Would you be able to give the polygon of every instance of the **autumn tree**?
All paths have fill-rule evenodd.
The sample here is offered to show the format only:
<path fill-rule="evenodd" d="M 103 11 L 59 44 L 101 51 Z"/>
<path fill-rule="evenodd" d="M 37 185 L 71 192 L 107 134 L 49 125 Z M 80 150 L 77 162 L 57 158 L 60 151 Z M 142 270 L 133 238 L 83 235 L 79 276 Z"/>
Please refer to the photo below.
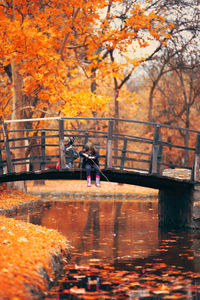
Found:
<path fill-rule="evenodd" d="M 4 106 L 9 102 L 12 120 L 48 116 L 54 114 L 72 116 L 79 114 L 93 113 L 104 109 L 109 100 L 100 90 L 101 82 L 106 78 L 113 78 L 114 117 L 119 117 L 119 93 L 130 77 L 133 71 L 144 59 L 135 57 L 136 47 L 145 48 L 153 41 L 157 41 L 161 44 L 169 37 L 168 33 L 170 25 L 165 23 L 164 14 L 164 8 L 155 11 L 153 5 L 148 0 L 146 5 L 142 5 L 140 1 L 118 0 L 69 1 L 57 0 L 46 1 L 42 0 L 35 1 L 21 0 L 0 1 L 0 52 L 1 72 L 8 75 L 6 90 L 4 96 Z M 22 129 L 25 125 L 21 122 L 12 123 L 12 129 Z M 23 137 L 22 131 L 15 131 L 16 137 Z M 18 157 L 23 156 L 23 150 L 15 152 Z"/>
<path fill-rule="evenodd" d="M 133 71 L 144 59 L 144 57 L 136 58 L 135 54 L 138 48 L 146 48 L 153 39 L 162 43 L 168 35 L 168 30 L 170 26 L 166 25 L 161 10 L 157 15 L 152 9 L 141 6 L 139 1 L 109 1 L 109 4 L 103 8 L 102 15 L 99 20 L 98 31 L 95 31 L 93 37 L 93 41 L 87 46 L 85 60 L 79 60 L 79 64 L 88 78 L 91 78 L 92 84 L 91 88 L 93 92 L 98 90 L 105 78 L 109 78 L 113 83 L 113 96 L 115 105 L 113 117 L 119 118 L 119 106 L 118 99 L 120 91 L 129 79 Z M 75 53 L 79 52 L 76 48 Z M 88 54 L 90 55 L 88 60 Z"/>
<path fill-rule="evenodd" d="M 95 30 L 90 35 L 92 39 L 85 49 L 85 53 L 78 47 L 74 48 L 79 65 L 88 79 L 91 81 L 91 91 L 97 95 L 102 89 L 102 84 L 105 80 L 110 81 L 111 94 L 114 104 L 114 109 L 110 109 L 110 115 L 116 118 L 120 118 L 119 107 L 119 101 L 121 92 L 130 78 L 133 72 L 145 58 L 143 57 L 137 58 L 135 54 L 138 48 L 145 48 L 153 41 L 157 41 L 160 45 L 169 37 L 168 32 L 171 25 L 165 23 L 164 14 L 161 9 L 156 14 L 151 6 L 141 6 L 139 1 L 108 1 L 110 2 L 101 9 L 101 16 L 98 20 L 99 23 Z M 118 121 L 114 122 L 114 131 L 118 133 Z M 117 142 L 115 139 L 115 148 L 117 148 Z M 66 112 L 66 108 L 63 110 Z"/>
<path fill-rule="evenodd" d="M 173 57 L 182 56 L 186 59 L 191 56 L 193 57 L 198 50 L 199 38 L 199 10 L 198 1 L 176 1 L 172 0 L 168 1 L 162 0 L 164 1 L 154 2 L 158 10 L 160 6 L 165 6 L 167 11 L 165 15 L 166 22 L 170 22 L 174 25 L 170 32 L 170 38 L 160 47 L 159 51 L 152 56 L 150 60 L 146 60 L 147 64 L 144 64 L 144 68 L 148 74 L 149 78 L 151 82 L 149 90 L 149 108 L 148 119 L 150 122 L 154 121 L 154 117 L 152 113 L 153 110 L 154 94 L 161 78 L 167 73 L 171 71 L 170 61 L 172 61 Z M 174 61 L 175 63 L 176 57 Z"/>
<path fill-rule="evenodd" d="M 173 125 L 182 126 L 188 128 L 188 124 L 193 125 L 197 119 L 194 107 L 198 104 L 197 97 L 193 98 L 194 94 L 194 78 L 196 83 L 198 82 L 198 62 L 199 32 L 199 10 L 198 1 L 176 1 L 172 0 L 168 1 L 163 0 L 161 1 L 150 1 L 151 8 L 153 6 L 156 12 L 161 6 L 166 8 L 165 20 L 167 24 L 173 23 L 170 33 L 170 37 L 161 44 L 155 44 L 155 51 L 147 57 L 144 62 L 140 66 L 144 71 L 139 74 L 147 84 L 142 85 L 139 93 L 145 99 L 146 103 L 141 104 L 144 118 L 148 107 L 148 121 L 153 122 L 165 123 Z M 184 141 L 183 145 L 188 146 L 188 137 L 184 132 L 180 132 L 179 139 L 181 135 Z M 132 76 L 129 82 L 129 89 L 136 90 L 134 77 Z M 165 96 L 170 94 L 169 100 L 167 104 Z M 189 78 L 193 73 L 193 84 Z M 186 163 L 188 158 L 186 153 L 184 158 Z M 164 88 L 166 95 L 160 93 Z M 180 78 L 182 81 L 182 88 L 180 88 Z M 196 92 L 198 93 L 197 84 L 195 85 Z M 150 132 L 144 132 L 147 137 Z M 185 96 L 183 96 L 183 90 L 185 90 Z M 189 98 L 194 99 L 190 102 Z M 179 105 L 180 111 L 177 105 Z M 188 120 L 188 114 L 190 121 Z"/>
<path fill-rule="evenodd" d="M 197 106 L 200 99 L 199 96 L 200 92 L 199 79 L 199 68 L 200 64 L 198 59 L 190 59 L 184 60 L 182 56 L 178 56 L 174 62 L 174 58 L 171 62 L 170 60 L 170 65 L 171 71 L 164 75 L 157 86 L 156 91 L 155 106 L 155 110 L 154 114 L 155 120 L 159 122 L 182 127 L 189 129 L 194 129 L 198 130 L 199 122 L 195 115 L 196 115 L 197 111 Z M 188 131 L 184 132 L 180 131 L 180 134 L 184 140 L 184 144 L 187 148 L 189 145 L 189 135 Z M 188 159 L 188 154 L 186 151 L 185 160 L 186 164 Z"/>
<path fill-rule="evenodd" d="M 59 113 L 65 104 L 65 112 L 73 114 L 80 105 L 77 101 L 76 93 L 82 91 L 88 92 L 88 85 L 84 86 L 86 81 L 94 82 L 94 71 L 98 76 L 101 81 L 106 75 L 112 75 L 115 85 L 115 100 L 117 99 L 120 88 L 124 85 L 130 76 L 131 72 L 140 62 L 132 56 L 136 49 L 132 41 L 137 41 L 140 47 L 146 47 L 150 39 L 162 41 L 166 35 L 167 27 L 161 12 L 157 16 L 152 9 L 148 11 L 136 2 L 124 1 L 80 1 L 76 3 L 72 1 L 65 2 L 61 1 L 40 1 L 34 2 L 17 0 L 19 1 L 9 1 L 1 3 L 1 59 L 4 69 L 11 65 L 11 79 L 15 88 L 15 81 L 18 80 L 17 90 L 12 93 L 18 97 L 24 98 L 25 103 L 20 108 L 21 114 L 27 117 L 39 112 L 48 115 L 53 110 Z M 128 73 L 124 71 L 127 66 L 131 67 Z M 18 111 L 17 106 L 14 102 L 13 109 Z M 116 115 L 118 110 L 116 103 Z M 146 38 L 145 34 L 150 34 Z M 85 80 L 82 79 L 85 74 Z"/>

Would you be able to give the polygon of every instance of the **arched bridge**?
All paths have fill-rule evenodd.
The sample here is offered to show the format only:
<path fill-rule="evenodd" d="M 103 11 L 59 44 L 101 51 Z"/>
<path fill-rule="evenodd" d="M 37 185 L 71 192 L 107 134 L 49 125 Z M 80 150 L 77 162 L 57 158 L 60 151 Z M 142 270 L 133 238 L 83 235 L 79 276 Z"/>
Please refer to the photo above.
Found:
<path fill-rule="evenodd" d="M 1 123 L 0 156 L 0 182 L 26 180 L 49 179 L 84 179 L 84 173 L 81 169 L 81 162 L 79 157 L 75 162 L 73 170 L 66 170 L 65 165 L 64 136 L 75 137 L 74 147 L 78 153 L 88 140 L 94 143 L 100 154 L 100 158 L 101 180 L 106 180 L 155 188 L 159 189 L 166 188 L 188 188 L 199 181 L 200 132 L 163 124 L 144 122 L 133 120 L 106 118 L 47 118 L 45 119 L 13 120 L 8 120 Z M 59 170 L 56 170 L 56 165 L 59 160 L 60 166 Z"/>
<path fill-rule="evenodd" d="M 200 180 L 200 132 L 168 125 L 122 119 L 106 118 L 48 118 L 42 119 L 7 120 L 1 123 L 0 136 L 0 182 L 47 179 L 84 179 L 85 173 L 81 168 L 81 158 L 75 160 L 73 169 L 66 169 L 66 162 L 64 142 L 64 137 L 74 137 L 74 148 L 78 153 L 88 141 L 93 142 L 100 154 L 101 180 L 137 185 L 159 189 L 159 221 L 160 225 L 200 227 L 200 224 L 196 225 L 200 219 L 200 211 L 199 207 L 200 193 L 198 189 Z M 59 161 L 59 171 L 55 168 Z"/>

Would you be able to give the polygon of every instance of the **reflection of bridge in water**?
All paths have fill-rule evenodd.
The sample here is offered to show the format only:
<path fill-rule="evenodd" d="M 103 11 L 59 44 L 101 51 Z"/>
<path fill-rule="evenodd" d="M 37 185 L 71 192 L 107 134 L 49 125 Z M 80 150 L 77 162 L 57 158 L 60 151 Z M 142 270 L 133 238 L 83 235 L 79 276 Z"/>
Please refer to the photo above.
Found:
<path fill-rule="evenodd" d="M 2 122 L 0 146 L 0 182 L 47 179 L 83 179 L 85 175 L 82 171 L 80 158 L 75 161 L 73 170 L 65 170 L 65 157 L 64 136 L 71 136 L 75 137 L 74 148 L 79 152 L 88 140 L 94 143 L 100 154 L 101 180 L 137 185 L 159 189 L 159 209 L 160 225 L 194 225 L 194 215 L 196 221 L 199 217 L 197 207 L 198 193 L 197 189 L 199 180 L 200 148 L 200 132 L 167 125 L 131 120 L 104 118 L 49 118 L 45 119 L 18 120 Z M 20 123 L 20 129 L 15 130 L 13 125 Z M 60 169 L 56 170 L 55 165 L 59 161 Z"/>

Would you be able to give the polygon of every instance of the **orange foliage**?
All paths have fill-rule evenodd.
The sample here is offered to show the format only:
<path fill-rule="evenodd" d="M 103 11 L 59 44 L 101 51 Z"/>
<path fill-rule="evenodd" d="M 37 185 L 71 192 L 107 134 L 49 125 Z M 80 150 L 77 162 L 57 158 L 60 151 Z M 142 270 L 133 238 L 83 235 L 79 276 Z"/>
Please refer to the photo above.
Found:
<path fill-rule="evenodd" d="M 0 191 L 0 209 L 8 209 L 14 206 L 17 206 L 24 203 L 25 202 L 30 202 L 35 201 L 40 199 L 40 196 L 35 196 L 27 194 L 24 193 L 15 189 L 5 189 L 5 186 L 4 189 Z"/>
<path fill-rule="evenodd" d="M 20 222 L 12 219 L 1 216 L 0 219 L 0 226 L 1 230 L 0 235 L 1 246 L 0 263 L 0 282 L 1 280 L 0 295 L 0 299 L 14 299 L 14 297 L 21 299 L 31 299 L 30 287 L 38 293 L 47 291 L 47 284 L 41 274 L 42 268 L 46 270 L 49 276 L 53 276 L 50 262 L 52 254 L 60 254 L 62 249 L 67 249 L 67 244 L 66 239 L 54 230 L 49 230 L 41 226 L 37 226 L 32 224 Z"/>
<path fill-rule="evenodd" d="M 111 74 L 113 78 L 122 79 L 124 75 L 124 70 L 129 66 L 133 70 L 144 59 L 136 60 L 134 56 L 135 48 L 131 42 L 138 41 L 140 47 L 147 47 L 151 40 L 157 40 L 162 43 L 167 36 L 169 27 L 164 21 L 164 12 L 158 15 L 153 12 L 147 12 L 139 4 L 134 2 L 128 9 L 125 22 L 120 22 L 120 16 L 117 7 L 123 12 L 124 1 L 113 0 L 112 4 L 107 0 L 79 1 L 68 1 L 58 0 L 45 3 L 40 1 L 26 1 L 18 0 L 14 2 L 9 0 L 2 3 L 0 7 L 0 56 L 1 64 L 4 68 L 14 61 L 19 67 L 19 72 L 23 78 L 23 92 L 26 96 L 24 108 L 28 117 L 38 116 L 42 113 L 47 114 L 63 113 L 69 115 L 86 114 L 91 110 L 97 111 L 104 109 L 108 99 L 101 93 L 97 95 L 91 95 L 90 85 L 94 77 L 94 69 L 98 79 L 102 80 Z M 2 93 L 3 105 L 10 109 L 8 102 L 12 93 L 11 84 L 6 84 L 6 80 L 2 79 L 6 86 Z M 115 50 L 125 62 L 111 62 L 109 53 Z M 141 33 L 148 32 L 148 39 Z M 3 72 L 0 77 L 3 78 Z"/>
<path fill-rule="evenodd" d="M 45 277 L 41 273 L 43 268 L 48 275 L 52 280 L 54 277 L 51 261 L 55 255 L 60 255 L 63 251 L 63 257 L 69 246 L 65 237 L 64 237 L 56 231 L 47 229 L 44 227 L 18 221 L 0 215 L 0 242 L 1 246 L 0 261 L 0 280 L 1 284 L 0 289 L 0 299 L 31 299 L 32 297 L 36 297 L 36 294 L 41 295 L 45 293 L 48 289 L 48 284 Z M 0 209 L 9 209 L 13 207 L 19 206 L 25 202 L 33 202 L 39 199 L 39 196 L 30 195 L 14 190 L 7 190 L 2 184 L 0 195 Z M 31 288 L 35 294 L 31 293 Z"/>
<path fill-rule="evenodd" d="M 60 180 L 58 181 L 54 181 L 54 182 L 53 186 L 51 181 L 45 181 L 45 185 L 37 186 L 32 184 L 34 183 L 30 181 L 27 186 L 28 192 L 40 192 L 45 191 L 52 192 L 56 190 L 58 190 L 61 192 L 65 192 L 78 193 L 82 192 L 87 194 L 89 192 L 95 195 L 95 193 L 102 194 L 123 194 L 123 195 L 132 194 L 135 196 L 135 194 L 145 195 L 149 195 L 151 194 L 157 196 L 158 191 L 154 189 L 149 188 L 145 188 L 138 186 L 131 185 L 125 184 L 121 184 L 109 182 L 101 182 L 101 188 L 96 187 L 94 183 L 88 191 L 88 188 L 85 180 Z"/>

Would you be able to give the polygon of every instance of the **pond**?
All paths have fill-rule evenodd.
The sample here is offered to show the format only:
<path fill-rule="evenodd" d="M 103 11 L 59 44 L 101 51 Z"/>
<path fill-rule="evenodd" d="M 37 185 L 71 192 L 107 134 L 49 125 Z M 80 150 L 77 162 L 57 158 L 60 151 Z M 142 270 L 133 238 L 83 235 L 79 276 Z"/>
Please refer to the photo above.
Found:
<path fill-rule="evenodd" d="M 174 299 L 200 299 L 200 232 L 178 231 L 160 231 L 158 228 L 157 199 L 151 199 L 115 200 L 110 198 L 106 200 L 100 199 L 76 200 L 76 199 L 47 202 L 41 212 L 17 218 L 39 225 L 58 230 L 69 239 L 72 247 L 70 263 L 65 266 L 62 278 L 46 299 Z"/>

